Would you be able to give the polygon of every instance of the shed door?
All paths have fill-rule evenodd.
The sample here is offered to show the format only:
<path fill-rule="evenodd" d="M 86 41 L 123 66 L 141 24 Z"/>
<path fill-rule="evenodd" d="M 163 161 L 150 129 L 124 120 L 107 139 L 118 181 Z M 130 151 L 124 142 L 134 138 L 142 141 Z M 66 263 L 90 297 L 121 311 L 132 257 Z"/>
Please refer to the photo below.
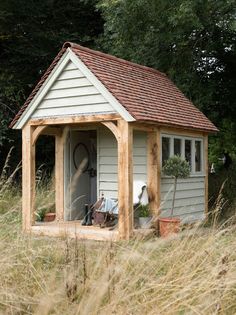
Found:
<path fill-rule="evenodd" d="M 91 204 L 95 202 L 97 197 L 97 180 L 96 176 L 97 156 L 97 138 L 96 131 L 92 130 L 93 131 L 69 131 L 65 157 L 65 180 L 66 184 L 65 191 L 66 196 L 65 197 L 66 203 L 65 209 L 65 220 L 81 220 L 84 216 L 84 212 L 85 204 Z"/>

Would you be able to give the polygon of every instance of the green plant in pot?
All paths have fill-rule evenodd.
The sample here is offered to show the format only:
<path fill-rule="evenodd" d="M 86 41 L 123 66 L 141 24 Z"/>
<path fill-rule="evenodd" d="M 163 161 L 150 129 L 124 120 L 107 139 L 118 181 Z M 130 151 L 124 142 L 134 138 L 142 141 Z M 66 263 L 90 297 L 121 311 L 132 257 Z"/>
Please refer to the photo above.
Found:
<path fill-rule="evenodd" d="M 40 221 L 49 222 L 54 221 L 56 216 L 55 209 L 55 203 L 52 203 L 52 204 L 41 206 L 36 212 L 36 221 Z"/>
<path fill-rule="evenodd" d="M 178 217 L 174 217 L 174 212 L 175 200 L 176 194 L 177 182 L 179 178 L 186 178 L 190 176 L 190 167 L 189 163 L 185 160 L 181 159 L 181 157 L 177 155 L 174 156 L 169 158 L 166 162 L 162 169 L 164 175 L 171 176 L 173 179 L 173 184 L 174 186 L 173 191 L 173 195 L 171 209 L 170 217 L 166 218 L 159 218 L 159 221 L 160 235 L 164 237 L 168 236 L 168 235 L 177 233 L 179 230 L 180 224 L 180 220 Z"/>
<path fill-rule="evenodd" d="M 150 215 L 149 205 L 144 205 L 140 204 L 137 209 L 139 213 L 139 226 L 142 228 L 150 228 L 151 226 L 152 217 Z"/>

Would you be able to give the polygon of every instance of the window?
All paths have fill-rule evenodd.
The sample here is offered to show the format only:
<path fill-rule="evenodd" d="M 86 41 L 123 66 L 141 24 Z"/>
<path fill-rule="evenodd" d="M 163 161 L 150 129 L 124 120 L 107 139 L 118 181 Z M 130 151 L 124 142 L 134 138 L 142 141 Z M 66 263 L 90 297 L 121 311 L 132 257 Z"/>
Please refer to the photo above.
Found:
<path fill-rule="evenodd" d="M 202 162 L 201 159 L 202 161 L 201 156 L 201 141 L 196 140 L 195 143 L 195 172 L 200 172 L 202 167 L 201 162 Z"/>
<path fill-rule="evenodd" d="M 162 139 L 162 165 L 164 165 L 166 160 L 169 158 L 170 154 L 170 138 L 164 137 Z"/>
<path fill-rule="evenodd" d="M 185 137 L 170 135 L 162 135 L 162 166 L 164 166 L 165 162 L 170 156 L 177 155 L 181 156 L 181 158 L 189 162 L 191 170 L 191 174 L 198 174 L 203 172 L 203 140 L 190 137 Z"/>
<path fill-rule="evenodd" d="M 174 139 L 174 155 L 178 155 L 181 156 L 181 139 L 175 138 Z"/>
<path fill-rule="evenodd" d="M 191 145 L 191 140 L 185 140 L 185 159 L 188 163 L 189 161 L 189 164 L 192 171 L 192 166 L 191 151 L 192 151 L 191 148 L 192 150 Z"/>

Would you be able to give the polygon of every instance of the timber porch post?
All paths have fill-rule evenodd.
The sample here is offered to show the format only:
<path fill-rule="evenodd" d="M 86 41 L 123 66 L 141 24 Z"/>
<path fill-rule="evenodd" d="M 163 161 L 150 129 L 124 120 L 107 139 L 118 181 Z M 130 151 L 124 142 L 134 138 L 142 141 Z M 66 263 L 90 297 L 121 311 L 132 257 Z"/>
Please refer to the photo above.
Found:
<path fill-rule="evenodd" d="M 134 220 L 133 209 L 133 128 L 130 123 L 123 120 L 118 120 L 118 128 L 120 132 L 120 137 L 118 143 L 118 196 L 119 218 L 119 238 L 128 240 L 132 237 L 133 233 Z"/>
<path fill-rule="evenodd" d="M 161 187 L 161 142 L 160 129 L 156 128 L 155 130 L 147 133 L 147 184 L 149 199 L 149 204 L 150 210 L 154 219 L 155 223 L 160 213 Z"/>
<path fill-rule="evenodd" d="M 35 219 L 35 160 L 35 144 L 33 144 L 33 132 L 35 128 L 28 124 L 22 129 L 22 218 L 23 230 L 27 232 L 30 231 L 31 227 L 34 223 Z"/>
<path fill-rule="evenodd" d="M 208 220 L 209 213 L 208 212 L 208 200 L 209 196 L 208 187 L 208 180 L 209 182 L 208 175 L 208 135 L 206 134 L 205 133 L 203 141 L 204 145 L 204 155 L 203 159 L 204 163 L 205 179 L 205 219 Z"/>
<path fill-rule="evenodd" d="M 66 136 L 65 132 L 55 135 L 55 201 L 56 215 L 56 219 L 59 223 L 60 222 L 64 221 L 64 144 Z"/>

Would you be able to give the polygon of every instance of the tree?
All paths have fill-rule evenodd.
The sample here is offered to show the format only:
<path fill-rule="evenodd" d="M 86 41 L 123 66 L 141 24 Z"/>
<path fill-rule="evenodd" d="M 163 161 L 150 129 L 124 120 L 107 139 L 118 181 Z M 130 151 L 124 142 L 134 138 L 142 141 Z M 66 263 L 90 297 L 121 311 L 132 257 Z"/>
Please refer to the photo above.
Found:
<path fill-rule="evenodd" d="M 173 217 L 174 209 L 175 199 L 177 184 L 177 180 L 180 178 L 186 178 L 190 176 L 190 167 L 189 163 L 185 160 L 182 160 L 180 156 L 176 155 L 174 155 L 168 159 L 162 169 L 163 173 L 168 176 L 171 176 L 174 180 L 174 185 L 172 201 L 171 212 L 171 218 Z"/>
<path fill-rule="evenodd" d="M 39 1 L 33 0 L 1 0 L 0 5 L 0 117 L 1 121 L 0 136 L 0 152 L 2 143 L 11 140 L 12 135 L 8 130 L 8 124 L 23 104 L 26 98 L 49 65 L 65 41 L 74 41 L 91 47 L 95 47 L 95 40 L 103 30 L 103 21 L 99 12 L 96 8 L 97 0 L 69 0 L 43 0 Z"/>
<path fill-rule="evenodd" d="M 217 143 L 222 143 L 224 138 L 229 137 L 225 134 L 228 128 L 223 127 L 227 121 L 231 126 L 229 129 L 236 131 L 236 124 L 233 119 L 236 115 L 236 91 L 235 87 L 236 61 L 235 45 L 236 39 L 236 8 L 234 0 L 142 0 L 135 1 L 131 0 L 102 0 L 99 5 L 105 21 L 104 28 L 104 35 L 100 41 L 104 48 L 108 52 L 129 60 L 156 68 L 168 74 L 169 76 L 194 104 L 200 108 L 223 131 L 217 138 Z"/>

